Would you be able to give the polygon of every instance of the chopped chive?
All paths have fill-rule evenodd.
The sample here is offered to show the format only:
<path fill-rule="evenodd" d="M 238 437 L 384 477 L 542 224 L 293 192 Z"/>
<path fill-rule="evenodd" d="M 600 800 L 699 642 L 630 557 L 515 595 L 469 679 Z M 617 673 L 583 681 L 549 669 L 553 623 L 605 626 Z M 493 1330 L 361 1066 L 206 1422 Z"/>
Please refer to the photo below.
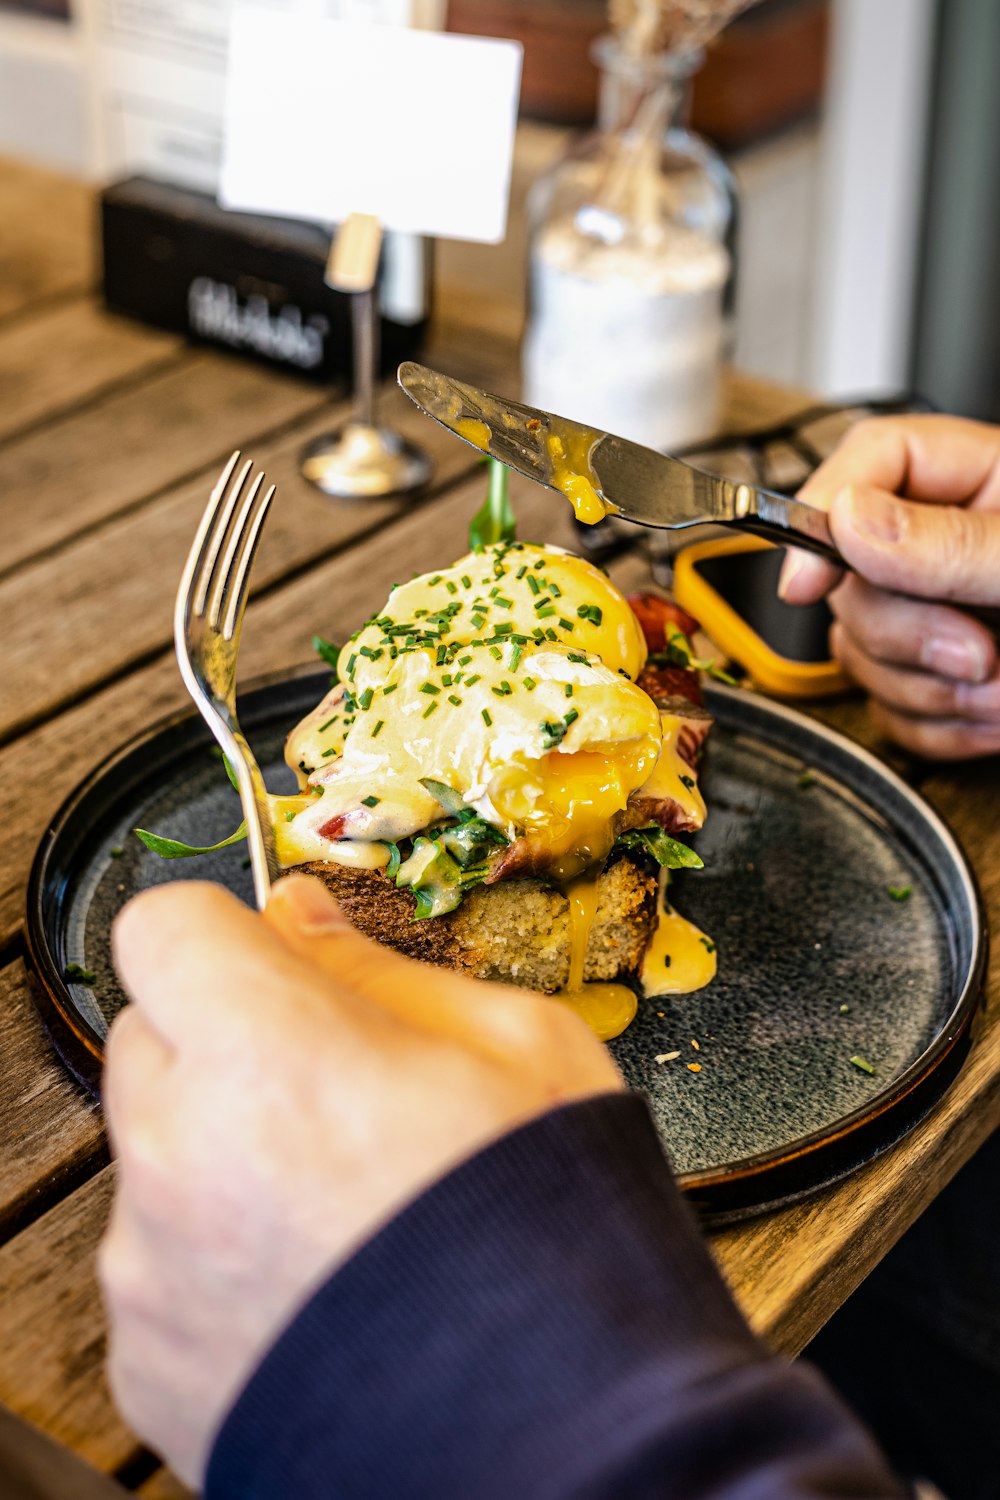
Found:
<path fill-rule="evenodd" d="M 446 580 L 446 588 L 448 592 L 454 595 L 458 592 L 457 585 L 451 580 Z"/>
<path fill-rule="evenodd" d="M 571 708 L 564 716 L 564 722 L 568 728 L 579 717 L 579 714 L 577 710 Z"/>
<path fill-rule="evenodd" d="M 480 680 L 480 674 L 470 674 L 466 679 L 466 685 L 470 687 Z"/>
<path fill-rule="evenodd" d="M 587 664 L 588 658 L 585 653 L 573 652 L 572 651 L 567 653 L 567 659 L 572 662 L 578 663 Z"/>
<path fill-rule="evenodd" d="M 499 586 L 496 586 L 490 590 L 489 598 L 494 599 L 501 593 Z"/>
<path fill-rule="evenodd" d="M 556 631 L 550 627 L 545 630 L 545 638 L 554 643 L 558 641 L 558 636 Z"/>
<path fill-rule="evenodd" d="M 461 706 L 462 700 L 460 697 L 454 694 L 450 694 L 448 697 L 448 702 L 456 706 Z"/>
<path fill-rule="evenodd" d="M 67 965 L 64 969 L 63 973 L 65 978 L 71 980 L 77 980 L 89 984 L 94 982 L 97 974 L 93 971 L 84 967 L 74 962 Z"/>
<path fill-rule="evenodd" d="M 570 699 L 573 695 L 573 685 L 568 682 L 564 684 L 564 696 Z"/>
<path fill-rule="evenodd" d="M 545 567 L 547 561 L 544 557 L 537 560 L 533 565 L 534 569 L 539 569 Z"/>
<path fill-rule="evenodd" d="M 893 901 L 899 902 L 903 902 L 909 899 L 912 894 L 913 888 L 912 884 L 906 884 L 904 885 L 891 885 L 887 887 L 887 893 Z"/>
<path fill-rule="evenodd" d="M 358 700 L 358 705 L 362 711 L 366 711 L 370 706 L 374 696 L 374 687 L 368 687 L 363 691 Z"/>
<path fill-rule="evenodd" d="M 495 645 L 490 645 L 489 650 L 492 657 L 497 660 L 502 659 L 502 652 L 499 646 Z"/>
<path fill-rule="evenodd" d="M 435 665 L 440 666 L 444 664 L 447 654 L 447 650 L 446 646 L 442 644 L 437 647 Z"/>
<path fill-rule="evenodd" d="M 449 673 L 442 674 L 442 686 L 451 686 L 453 681 L 453 676 Z"/>
<path fill-rule="evenodd" d="M 478 630 L 482 627 L 485 622 L 485 618 L 482 614 L 477 614 L 472 616 L 471 622 L 473 627 Z"/>
<path fill-rule="evenodd" d="M 857 1068 L 870 1076 L 876 1075 L 876 1067 L 870 1062 L 862 1057 L 855 1055 L 849 1059 L 850 1063 Z"/>
<path fill-rule="evenodd" d="M 347 675 L 349 679 L 353 680 L 354 672 L 357 660 L 357 653 L 352 653 L 348 659 L 347 668 Z"/>
<path fill-rule="evenodd" d="M 459 665 L 463 667 L 468 665 L 473 659 L 471 655 L 468 654 L 459 658 Z"/>
<path fill-rule="evenodd" d="M 441 581 L 441 574 L 435 574 L 428 579 L 429 585 L 435 585 Z"/>
<path fill-rule="evenodd" d="M 536 680 L 529 676 L 526 676 L 523 680 L 525 688 L 529 691 L 533 691 L 536 686 Z"/>
<path fill-rule="evenodd" d="M 285 822 L 289 823 L 294 820 L 295 815 L 294 811 L 286 811 L 284 818 Z"/>
<path fill-rule="evenodd" d="M 421 693 L 437 695 L 440 691 L 440 688 L 436 685 L 430 682 L 425 682 L 420 689 Z"/>
<path fill-rule="evenodd" d="M 668 954 L 664 956 L 664 966 L 668 968 L 671 966 L 671 956 Z"/>
<path fill-rule="evenodd" d="M 513 608 L 513 601 L 505 597 L 499 597 L 495 600 L 498 606 L 507 609 Z"/>
<path fill-rule="evenodd" d="M 520 643 L 515 642 L 512 649 L 509 666 L 511 671 L 516 671 L 520 662 L 522 654 L 522 648 Z"/>
<path fill-rule="evenodd" d="M 558 624 L 565 630 L 571 632 L 574 628 L 574 624 L 563 617 L 560 617 Z"/>
<path fill-rule="evenodd" d="M 371 795 L 362 799 L 362 805 L 372 808 L 379 805 L 381 798 Z"/>
<path fill-rule="evenodd" d="M 383 689 L 383 696 L 387 696 L 396 691 L 398 687 L 398 683 L 394 683 L 387 686 Z"/>
<path fill-rule="evenodd" d="M 689 790 L 693 790 L 695 786 L 695 780 L 690 776 L 681 774 L 679 778 L 681 784 Z"/>
<path fill-rule="evenodd" d="M 431 714 L 438 706 L 437 700 L 432 700 L 428 705 L 422 716 L 424 719 L 428 718 Z"/>
<path fill-rule="evenodd" d="M 336 748 L 330 748 L 322 752 L 322 758 L 328 758 L 333 756 L 338 753 Z"/>
<path fill-rule="evenodd" d="M 554 606 L 546 605 L 545 606 L 537 609 L 537 615 L 539 619 L 547 618 L 556 615 L 556 610 Z"/>
<path fill-rule="evenodd" d="M 371 738 L 377 737 L 384 725 L 384 720 L 378 720 L 371 731 Z"/>
<path fill-rule="evenodd" d="M 339 714 L 335 714 L 322 725 L 319 728 L 318 732 L 322 733 L 329 729 L 337 720 L 339 718 Z"/>
<path fill-rule="evenodd" d="M 468 574 L 461 576 L 461 585 L 467 590 L 472 587 L 472 581 Z"/>
<path fill-rule="evenodd" d="M 484 722 L 488 727 L 492 725 L 492 719 L 488 710 L 484 708 L 481 712 L 481 716 Z"/>
<path fill-rule="evenodd" d="M 716 952 L 716 944 L 703 936 L 699 938 L 699 940 L 709 954 Z"/>
<path fill-rule="evenodd" d="M 533 573 L 529 573 L 527 581 L 530 589 L 533 594 L 537 596 L 541 591 L 541 586 L 538 579 L 534 575 Z"/>
<path fill-rule="evenodd" d="M 523 578 L 528 571 L 527 564 L 523 564 L 517 571 L 515 576 L 519 580 Z"/>

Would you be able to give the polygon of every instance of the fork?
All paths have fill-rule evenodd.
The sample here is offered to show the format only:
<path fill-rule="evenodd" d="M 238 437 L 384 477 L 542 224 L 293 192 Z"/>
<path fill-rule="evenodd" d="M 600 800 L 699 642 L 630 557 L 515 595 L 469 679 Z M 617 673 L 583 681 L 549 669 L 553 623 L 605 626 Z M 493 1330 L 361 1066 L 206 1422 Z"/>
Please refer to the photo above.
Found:
<path fill-rule="evenodd" d="M 278 869 L 273 828 L 265 785 L 255 757 L 239 725 L 236 709 L 236 668 L 242 622 L 246 608 L 250 574 L 267 511 L 274 494 L 274 484 L 260 498 L 266 475 L 258 471 L 241 503 L 241 496 L 254 464 L 249 459 L 236 474 L 240 453 L 235 451 L 215 485 L 188 556 L 179 586 L 174 617 L 175 650 L 184 683 L 235 773 L 245 820 L 257 909 L 264 910 Z"/>

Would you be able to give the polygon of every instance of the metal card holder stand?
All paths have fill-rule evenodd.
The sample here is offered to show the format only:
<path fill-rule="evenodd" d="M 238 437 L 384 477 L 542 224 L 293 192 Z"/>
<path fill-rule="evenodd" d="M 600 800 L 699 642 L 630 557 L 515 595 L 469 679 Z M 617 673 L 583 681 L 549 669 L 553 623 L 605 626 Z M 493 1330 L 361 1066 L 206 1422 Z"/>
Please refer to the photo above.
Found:
<path fill-rule="evenodd" d="M 303 453 L 300 470 L 305 479 L 331 497 L 350 499 L 379 498 L 416 491 L 428 481 L 433 467 L 429 454 L 389 427 L 375 423 L 375 384 L 378 361 L 379 310 L 376 285 L 382 242 L 382 227 L 376 216 L 352 213 L 338 229 L 332 242 L 324 279 L 331 288 L 351 296 L 353 344 L 353 375 L 356 404 L 355 416 L 338 431 L 315 440 Z"/>

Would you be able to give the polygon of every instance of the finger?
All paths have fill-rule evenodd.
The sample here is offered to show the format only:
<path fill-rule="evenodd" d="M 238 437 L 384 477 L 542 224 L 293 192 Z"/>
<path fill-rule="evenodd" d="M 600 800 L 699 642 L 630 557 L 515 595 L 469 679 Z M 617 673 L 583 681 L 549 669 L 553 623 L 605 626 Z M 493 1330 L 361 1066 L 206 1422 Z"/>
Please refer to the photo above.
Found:
<path fill-rule="evenodd" d="M 837 493 L 830 515 L 832 533 L 847 562 L 870 582 L 892 591 L 927 598 L 979 605 L 1000 603 L 1000 514 L 954 506 L 937 506 L 904 501 L 880 489 L 853 485 Z"/>
<path fill-rule="evenodd" d="M 878 731 L 915 755 L 932 760 L 960 760 L 985 757 L 1000 752 L 1000 724 L 976 724 L 964 719 L 928 719 L 905 715 L 873 702 L 871 706 L 871 717 Z"/>
<path fill-rule="evenodd" d="M 779 597 L 788 604 L 803 605 L 816 602 L 824 597 L 834 589 L 843 576 L 844 571 L 817 554 L 795 548 L 788 548 L 780 573 L 777 589 Z"/>
<path fill-rule="evenodd" d="M 574 1013 L 549 997 L 513 985 L 489 983 L 409 959 L 369 939 L 348 924 L 340 908 L 319 881 L 300 875 L 285 876 L 274 888 L 266 916 L 296 952 L 310 959 L 383 1013 L 433 1036 L 442 1037 L 494 1059 L 533 1058 L 544 1068 L 546 1058 L 558 1055 L 561 1068 L 575 1073 L 577 1082 L 598 1091 L 622 1087 L 622 1079 L 606 1048 Z"/>
<path fill-rule="evenodd" d="M 842 626 L 836 625 L 831 632 L 831 645 L 835 655 L 849 674 L 876 699 L 890 708 L 914 716 L 940 719 L 963 715 L 974 721 L 1000 723 L 1000 680 L 972 687 L 930 673 L 887 664 L 873 659 L 864 652 Z"/>
<path fill-rule="evenodd" d="M 155 1110 L 176 1062 L 176 1051 L 146 1019 L 137 1007 L 129 1005 L 113 1021 L 107 1040 L 101 1090 L 102 1103 L 114 1154 L 119 1156 L 121 1143 L 138 1125 L 138 1121 Z"/>
<path fill-rule="evenodd" d="M 292 1017 L 322 1016 L 325 1025 L 347 1024 L 356 1004 L 345 989 L 337 990 L 328 979 L 318 984 L 316 970 L 298 958 L 267 922 L 219 887 L 204 883 L 183 881 L 145 891 L 128 903 L 116 920 L 111 934 L 115 964 L 128 995 L 153 1027 L 180 1052 L 189 1047 L 224 1051 L 242 1037 L 259 1046 L 275 1029 L 283 1031 Z"/>
<path fill-rule="evenodd" d="M 834 497 L 844 486 L 856 485 L 875 488 L 923 502 L 962 505 L 974 499 L 983 506 L 1000 506 L 1000 428 L 970 420 L 936 414 L 913 414 L 887 417 L 872 417 L 856 423 L 831 455 L 821 464 L 799 492 L 805 502 L 831 510 Z"/>
<path fill-rule="evenodd" d="M 353 927 L 334 898 L 318 880 L 295 873 L 279 881 L 273 889 L 265 919 L 293 950 L 366 999 L 399 1017 L 435 1030 L 464 1033 L 500 1008 L 521 1006 L 533 992 L 488 985 L 440 968 L 432 968 L 373 941 Z"/>
<path fill-rule="evenodd" d="M 875 660 L 933 672 L 941 676 L 969 682 L 981 682 L 990 677 L 997 665 L 997 642 L 985 626 L 957 610 L 880 590 L 856 575 L 848 575 L 829 597 L 830 607 L 860 649 Z"/>
<path fill-rule="evenodd" d="M 916 414 L 868 419 L 857 423 L 799 491 L 800 500 L 829 512 L 839 491 L 850 485 L 869 486 L 927 502 L 962 504 L 974 499 L 982 508 L 1000 508 L 1000 429 L 987 424 L 934 414 Z M 834 587 L 841 573 L 815 554 L 789 549 L 778 585 L 779 596 L 790 604 L 806 604 L 820 599 Z"/>

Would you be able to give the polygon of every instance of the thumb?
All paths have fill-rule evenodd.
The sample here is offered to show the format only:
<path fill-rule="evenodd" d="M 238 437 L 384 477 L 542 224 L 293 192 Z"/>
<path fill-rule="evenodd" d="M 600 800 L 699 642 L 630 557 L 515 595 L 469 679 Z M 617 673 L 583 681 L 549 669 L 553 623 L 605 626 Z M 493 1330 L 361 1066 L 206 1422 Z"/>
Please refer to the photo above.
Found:
<path fill-rule="evenodd" d="M 923 504 L 899 498 L 875 487 L 851 485 L 837 492 L 830 511 L 831 531 L 846 561 L 869 582 L 896 592 L 931 599 L 986 605 L 1000 603 L 1000 515 L 957 505 Z"/>
<path fill-rule="evenodd" d="M 433 968 L 370 939 L 352 925 L 335 899 L 318 879 L 295 872 L 282 878 L 274 887 L 264 917 L 293 952 L 313 963 L 337 983 L 399 1018 L 434 1031 L 464 1031 L 471 1013 L 483 1014 L 496 1006 L 492 987 L 444 969 Z"/>

